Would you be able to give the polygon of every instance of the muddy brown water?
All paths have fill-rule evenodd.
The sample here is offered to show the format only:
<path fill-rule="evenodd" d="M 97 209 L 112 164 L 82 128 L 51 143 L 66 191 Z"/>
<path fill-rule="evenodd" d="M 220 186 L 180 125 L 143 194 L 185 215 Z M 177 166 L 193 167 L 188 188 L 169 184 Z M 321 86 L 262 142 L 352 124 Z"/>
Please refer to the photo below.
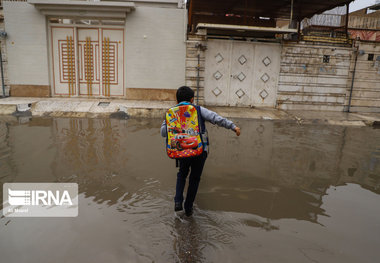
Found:
<path fill-rule="evenodd" d="M 75 182 L 79 184 L 79 216 L 75 218 L 0 218 L 0 262 L 12 263 L 33 262 L 229 262 L 378 262 L 380 241 L 380 130 L 364 127 L 305 125 L 281 121 L 234 120 L 242 127 L 242 135 L 237 137 L 230 131 L 208 125 L 211 149 L 202 177 L 193 217 L 175 216 L 172 208 L 176 174 L 175 162 L 165 156 L 163 139 L 159 135 L 160 119 L 122 120 L 112 119 L 22 118 L 18 120 L 0 119 L 0 183 L 13 182 Z"/>

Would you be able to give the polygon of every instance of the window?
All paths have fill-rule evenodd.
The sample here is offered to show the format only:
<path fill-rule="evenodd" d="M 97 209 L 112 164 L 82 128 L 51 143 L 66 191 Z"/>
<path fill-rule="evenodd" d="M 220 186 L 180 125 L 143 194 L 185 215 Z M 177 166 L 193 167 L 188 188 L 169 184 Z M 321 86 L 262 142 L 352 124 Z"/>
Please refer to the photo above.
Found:
<path fill-rule="evenodd" d="M 370 14 L 376 12 L 376 10 L 375 9 L 368 8 L 367 7 L 366 14 Z"/>
<path fill-rule="evenodd" d="M 323 58 L 323 63 L 329 63 L 330 59 L 330 55 L 324 55 Z"/>
<path fill-rule="evenodd" d="M 48 19 L 50 23 L 58 24 L 83 25 L 85 26 L 90 25 L 88 26 L 95 25 L 108 25 L 117 26 L 121 25 L 121 26 L 125 24 L 125 20 L 123 19 L 110 19 L 106 20 L 92 19 L 73 19 L 57 17 L 49 17 Z"/>
<path fill-rule="evenodd" d="M 368 54 L 368 61 L 373 61 L 374 59 L 374 54 Z"/>

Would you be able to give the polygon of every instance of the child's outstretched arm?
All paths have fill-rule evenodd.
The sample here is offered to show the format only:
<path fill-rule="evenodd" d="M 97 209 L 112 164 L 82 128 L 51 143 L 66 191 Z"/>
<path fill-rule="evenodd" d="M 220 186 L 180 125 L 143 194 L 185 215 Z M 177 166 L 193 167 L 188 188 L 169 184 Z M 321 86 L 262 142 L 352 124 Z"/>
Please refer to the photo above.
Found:
<path fill-rule="evenodd" d="M 240 128 L 238 127 L 230 120 L 221 116 L 214 112 L 203 107 L 201 107 L 201 114 L 203 118 L 204 119 L 212 123 L 224 128 L 233 130 L 236 134 L 238 137 L 240 134 Z"/>

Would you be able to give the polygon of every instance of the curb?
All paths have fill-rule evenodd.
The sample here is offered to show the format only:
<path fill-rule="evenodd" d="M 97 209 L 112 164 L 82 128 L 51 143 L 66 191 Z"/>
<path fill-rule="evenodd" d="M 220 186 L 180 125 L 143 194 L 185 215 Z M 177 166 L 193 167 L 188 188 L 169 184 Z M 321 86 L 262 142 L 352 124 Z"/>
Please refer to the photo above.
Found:
<path fill-rule="evenodd" d="M 81 107 L 76 110 L 68 107 L 64 110 L 60 110 L 61 106 L 50 108 L 51 110 L 45 111 L 46 108 L 37 101 L 29 103 L 24 102 L 20 103 L 6 103 L 0 104 L 0 115 L 10 115 L 16 117 L 57 117 L 68 118 L 110 118 L 114 119 L 145 118 L 165 118 L 165 114 L 167 110 L 166 105 L 150 105 L 154 107 L 140 107 L 140 105 L 118 105 L 113 104 L 111 107 L 102 109 L 98 107 L 89 107 L 85 108 Z M 260 109 L 257 111 L 244 111 L 245 116 L 242 117 L 242 109 L 234 108 L 209 106 L 208 108 L 227 118 L 237 118 L 257 120 L 267 120 L 272 121 L 276 120 L 285 121 L 290 121 L 298 123 L 299 125 L 308 124 L 333 125 L 359 127 L 367 126 L 376 128 L 380 128 L 380 122 L 372 117 L 368 118 L 364 117 L 356 119 L 352 119 L 356 115 L 351 115 L 351 121 L 340 118 L 312 118 L 306 118 L 298 117 L 291 112 L 281 111 L 275 111 L 267 109 Z"/>

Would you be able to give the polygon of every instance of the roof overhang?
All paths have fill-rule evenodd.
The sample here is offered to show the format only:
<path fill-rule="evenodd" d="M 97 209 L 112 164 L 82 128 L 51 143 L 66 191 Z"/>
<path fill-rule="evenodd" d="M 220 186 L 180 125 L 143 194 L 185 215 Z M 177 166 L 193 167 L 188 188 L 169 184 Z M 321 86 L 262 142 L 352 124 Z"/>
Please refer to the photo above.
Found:
<path fill-rule="evenodd" d="M 132 2 L 98 2 L 76 1 L 36 0 L 28 0 L 27 2 L 33 5 L 43 14 L 48 16 L 71 17 L 81 17 L 92 18 L 96 17 L 107 18 L 125 18 L 127 13 L 135 10 L 135 4 Z"/>
<path fill-rule="evenodd" d="M 268 27 L 248 26 L 233 25 L 221 24 L 198 23 L 197 25 L 197 29 L 215 29 L 226 30 L 247 31 L 265 32 L 278 33 L 296 33 L 298 29 L 283 28 L 279 28 L 275 27 L 275 28 Z"/>

